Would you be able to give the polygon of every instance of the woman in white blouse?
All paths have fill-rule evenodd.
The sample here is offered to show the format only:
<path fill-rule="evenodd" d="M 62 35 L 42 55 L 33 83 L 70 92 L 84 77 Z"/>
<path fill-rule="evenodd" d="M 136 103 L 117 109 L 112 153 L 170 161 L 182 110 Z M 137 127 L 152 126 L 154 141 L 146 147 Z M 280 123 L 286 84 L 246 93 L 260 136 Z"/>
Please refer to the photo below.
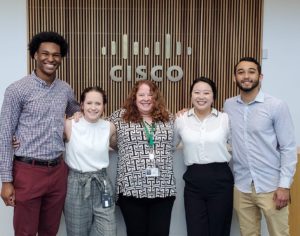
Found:
<path fill-rule="evenodd" d="M 113 236 L 117 236 L 115 215 L 114 190 L 106 170 L 109 164 L 109 146 L 115 144 L 115 128 L 113 124 L 101 118 L 107 101 L 106 92 L 98 86 L 85 88 L 80 97 L 81 110 L 83 116 L 77 121 L 73 120 L 65 120 L 66 152 L 65 160 L 69 168 L 67 192 L 64 209 L 66 224 L 67 235 L 73 236 L 80 235 L 89 236 L 93 228 L 98 235 Z"/>
<path fill-rule="evenodd" d="M 205 236 L 229 236 L 232 216 L 233 192 L 233 176 L 229 166 L 228 166 L 231 156 L 227 149 L 227 142 L 229 138 L 229 122 L 227 114 L 217 111 L 212 105 L 217 95 L 215 82 L 205 77 L 201 77 L 194 80 L 190 90 L 191 94 L 191 100 L 193 107 L 181 116 L 177 118 L 175 122 L 176 138 L 183 143 L 184 162 L 187 166 L 187 170 L 183 177 L 185 181 L 184 198 L 188 236 L 198 235 Z"/>

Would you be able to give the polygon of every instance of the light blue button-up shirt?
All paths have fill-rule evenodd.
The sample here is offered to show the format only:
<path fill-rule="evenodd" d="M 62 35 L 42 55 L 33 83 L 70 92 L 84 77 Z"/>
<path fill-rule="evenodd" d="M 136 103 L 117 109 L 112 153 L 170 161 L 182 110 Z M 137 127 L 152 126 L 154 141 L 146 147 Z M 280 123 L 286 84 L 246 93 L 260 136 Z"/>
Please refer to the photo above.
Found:
<path fill-rule="evenodd" d="M 296 167 L 297 159 L 297 154 L 293 122 L 287 105 L 283 101 L 273 97 L 260 91 L 255 100 L 248 104 L 244 103 L 239 96 L 234 97 L 226 100 L 224 106 L 224 110 L 229 116 L 231 128 L 231 134 L 233 161 L 233 167 L 236 187 L 242 192 L 251 193 L 251 183 L 253 182 L 257 193 L 263 193 L 275 191 L 278 187 L 289 188 L 292 182 Z"/>

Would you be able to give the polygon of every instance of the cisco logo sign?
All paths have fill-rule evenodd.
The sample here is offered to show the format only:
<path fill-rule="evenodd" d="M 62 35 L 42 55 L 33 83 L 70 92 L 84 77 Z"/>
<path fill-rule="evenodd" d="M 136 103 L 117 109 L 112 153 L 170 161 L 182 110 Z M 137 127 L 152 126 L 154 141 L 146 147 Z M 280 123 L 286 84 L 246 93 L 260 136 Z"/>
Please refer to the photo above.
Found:
<path fill-rule="evenodd" d="M 183 71 L 181 67 L 177 65 L 173 65 L 165 69 L 166 71 L 167 79 L 173 82 L 180 81 L 183 77 Z M 162 82 L 163 80 L 162 74 L 164 69 L 162 65 L 156 65 L 151 68 L 150 75 L 151 79 L 158 82 Z M 122 65 L 114 65 L 110 70 L 110 78 L 114 81 L 119 82 L 123 81 L 123 77 L 117 75 L 124 70 Z M 147 79 L 147 69 L 146 65 L 138 65 L 135 69 L 135 80 L 142 80 Z M 150 52 L 150 47 L 145 47 L 141 53 L 140 50 L 139 42 L 133 42 L 132 47 L 132 51 L 134 56 L 143 55 L 148 56 Z M 122 34 L 122 59 L 127 60 L 128 58 L 128 49 L 129 47 L 128 42 L 128 38 L 127 34 Z M 171 38 L 170 34 L 165 34 L 165 43 L 164 47 L 165 53 L 165 59 L 171 59 Z M 161 56 L 161 42 L 155 42 L 154 51 L 154 56 Z M 129 82 L 132 78 L 132 73 L 133 73 L 131 65 L 126 65 L 126 80 Z M 182 56 L 182 49 L 181 42 L 176 42 L 176 56 Z M 117 47 L 116 42 L 112 40 L 111 45 L 111 55 L 114 56 L 116 55 Z M 101 54 L 103 56 L 107 55 L 106 47 L 102 47 Z M 187 50 L 187 54 L 189 57 L 192 53 L 192 48 L 188 46 Z"/>

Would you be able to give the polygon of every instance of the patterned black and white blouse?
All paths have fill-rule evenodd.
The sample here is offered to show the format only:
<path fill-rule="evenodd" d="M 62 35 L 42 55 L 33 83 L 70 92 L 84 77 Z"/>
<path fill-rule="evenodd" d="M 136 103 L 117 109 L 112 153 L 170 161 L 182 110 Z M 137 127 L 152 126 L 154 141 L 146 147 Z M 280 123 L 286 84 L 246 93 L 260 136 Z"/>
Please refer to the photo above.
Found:
<path fill-rule="evenodd" d="M 138 198 L 153 198 L 175 196 L 176 193 L 175 180 L 173 168 L 173 161 L 175 148 L 173 143 L 174 135 L 174 120 L 172 116 L 169 122 L 159 122 L 155 123 L 154 143 L 155 165 L 159 168 L 160 174 L 158 177 L 146 177 L 146 168 L 150 166 L 152 162 L 149 157 L 149 152 L 150 150 L 144 129 L 143 124 L 130 122 L 128 123 L 121 118 L 125 110 L 117 110 L 110 116 L 109 120 L 116 125 L 117 133 L 117 141 L 119 158 L 117 170 L 117 181 L 116 185 L 117 189 L 117 194 L 121 193 L 125 196 L 132 196 Z"/>

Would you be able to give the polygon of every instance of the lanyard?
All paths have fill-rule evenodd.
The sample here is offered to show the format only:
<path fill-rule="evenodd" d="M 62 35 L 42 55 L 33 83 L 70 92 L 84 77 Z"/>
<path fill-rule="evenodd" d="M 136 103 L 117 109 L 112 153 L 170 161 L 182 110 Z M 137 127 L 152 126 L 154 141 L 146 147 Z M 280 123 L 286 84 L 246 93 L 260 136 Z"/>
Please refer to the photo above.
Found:
<path fill-rule="evenodd" d="M 144 130 L 148 141 L 148 143 L 151 149 L 153 149 L 154 145 L 154 137 L 155 125 L 153 122 L 151 126 L 143 121 Z M 151 128 L 149 131 L 148 127 Z"/>

